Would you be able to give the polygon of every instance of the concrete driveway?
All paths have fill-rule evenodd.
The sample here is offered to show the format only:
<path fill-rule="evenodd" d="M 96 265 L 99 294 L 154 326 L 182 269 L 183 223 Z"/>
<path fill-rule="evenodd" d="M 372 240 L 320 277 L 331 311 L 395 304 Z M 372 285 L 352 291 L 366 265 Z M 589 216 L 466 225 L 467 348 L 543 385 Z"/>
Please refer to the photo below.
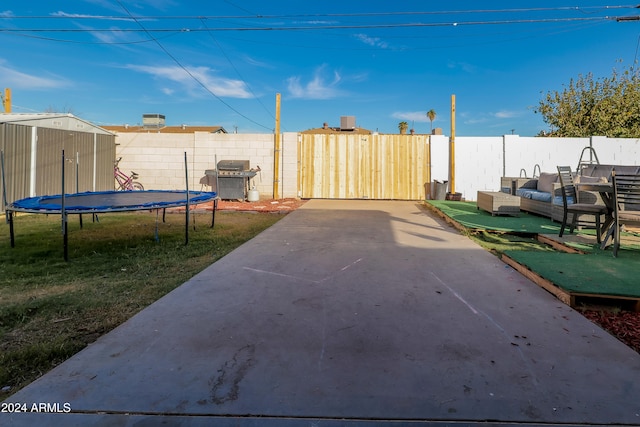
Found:
<path fill-rule="evenodd" d="M 52 371 L 11 397 L 7 402 L 59 404 L 62 413 L 0 414 L 1 425 L 24 426 L 40 425 L 321 426 L 362 425 L 418 426 L 471 425 L 561 424 L 565 425 L 640 424 L 640 356 L 414 202 L 312 200 Z"/>

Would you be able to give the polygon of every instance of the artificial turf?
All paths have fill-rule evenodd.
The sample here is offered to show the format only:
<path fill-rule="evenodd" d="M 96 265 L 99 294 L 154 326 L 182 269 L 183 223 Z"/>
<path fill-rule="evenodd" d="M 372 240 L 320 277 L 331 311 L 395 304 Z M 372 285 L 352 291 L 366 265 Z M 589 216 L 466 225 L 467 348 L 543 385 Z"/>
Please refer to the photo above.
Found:
<path fill-rule="evenodd" d="M 632 243 L 624 244 L 621 248 L 617 257 L 613 257 L 611 248 L 601 250 L 593 238 L 593 245 L 567 242 L 567 245 L 578 247 L 586 253 L 580 254 L 538 249 L 533 245 L 514 244 L 512 248 L 508 248 L 508 243 L 502 245 L 500 252 L 566 291 L 573 293 L 636 298 L 640 298 L 640 287 L 638 280 L 640 276 L 640 245 Z M 560 224 L 546 218 L 522 212 L 517 217 L 507 216 L 493 216 L 487 212 L 477 209 L 475 202 L 444 201 L 429 200 L 428 203 L 470 231 L 497 232 L 505 235 L 514 234 L 538 234 L 559 235 Z M 593 231 L 589 230 L 585 233 L 593 236 Z"/>

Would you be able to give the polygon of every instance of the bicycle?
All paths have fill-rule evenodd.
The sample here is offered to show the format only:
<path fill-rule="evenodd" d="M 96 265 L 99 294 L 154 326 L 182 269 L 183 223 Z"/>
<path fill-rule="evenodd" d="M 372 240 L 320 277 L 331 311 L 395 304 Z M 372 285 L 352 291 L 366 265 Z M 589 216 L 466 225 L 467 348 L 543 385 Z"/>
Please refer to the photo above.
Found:
<path fill-rule="evenodd" d="M 114 178 L 118 185 L 116 189 L 118 191 L 143 191 L 144 189 L 143 185 L 138 182 L 134 180 L 140 176 L 136 173 L 131 170 L 131 176 L 127 175 L 120 170 L 118 165 L 122 158 L 121 157 L 114 161 Z"/>

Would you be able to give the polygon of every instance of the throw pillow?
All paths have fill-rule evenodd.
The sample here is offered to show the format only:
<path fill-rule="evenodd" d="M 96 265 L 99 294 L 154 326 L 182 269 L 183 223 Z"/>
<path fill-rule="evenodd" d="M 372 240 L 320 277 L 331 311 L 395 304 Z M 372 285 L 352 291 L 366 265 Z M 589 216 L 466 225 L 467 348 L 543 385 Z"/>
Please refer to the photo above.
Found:
<path fill-rule="evenodd" d="M 539 191 L 551 193 L 553 192 L 554 183 L 558 180 L 558 173 L 553 173 L 541 172 L 538 179 L 537 190 Z"/>

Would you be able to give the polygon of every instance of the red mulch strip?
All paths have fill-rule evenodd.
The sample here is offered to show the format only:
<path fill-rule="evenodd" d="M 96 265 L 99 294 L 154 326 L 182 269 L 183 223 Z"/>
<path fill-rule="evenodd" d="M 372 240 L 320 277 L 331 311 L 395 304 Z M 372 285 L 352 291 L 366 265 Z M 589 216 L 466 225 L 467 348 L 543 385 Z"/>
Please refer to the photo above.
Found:
<path fill-rule="evenodd" d="M 250 211 L 265 212 L 285 212 L 292 211 L 303 205 L 307 201 L 293 198 L 288 198 L 286 199 L 277 199 L 279 200 L 270 199 L 260 200 L 256 202 L 220 200 L 218 204 L 218 210 Z"/>
<path fill-rule="evenodd" d="M 602 310 L 586 310 L 581 313 L 588 319 L 597 324 L 624 343 L 636 351 L 640 353 L 640 312 L 631 312 L 627 311 L 613 312 Z"/>
<path fill-rule="evenodd" d="M 286 213 L 295 210 L 304 204 L 307 201 L 293 198 L 277 199 L 267 199 L 254 202 L 242 201 L 218 200 L 218 210 L 234 211 L 255 212 L 282 213 Z M 213 206 L 212 201 L 191 206 L 191 210 L 206 211 L 211 211 Z M 184 212 L 185 207 L 181 206 L 182 207 L 172 208 L 171 211 L 178 212 Z"/>

